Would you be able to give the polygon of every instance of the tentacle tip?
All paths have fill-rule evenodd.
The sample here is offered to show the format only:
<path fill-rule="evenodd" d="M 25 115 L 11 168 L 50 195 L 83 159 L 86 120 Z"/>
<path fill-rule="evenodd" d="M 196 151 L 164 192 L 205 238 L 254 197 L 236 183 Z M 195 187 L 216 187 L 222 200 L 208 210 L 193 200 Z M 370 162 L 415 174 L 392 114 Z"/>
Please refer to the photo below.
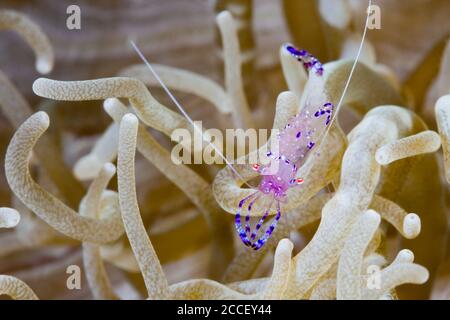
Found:
<path fill-rule="evenodd" d="M 363 214 L 366 216 L 366 217 L 376 223 L 380 223 L 381 219 L 380 214 L 374 210 L 370 209 Z"/>
<path fill-rule="evenodd" d="M 122 118 L 122 122 L 132 125 L 136 125 L 138 123 L 138 119 L 137 118 L 134 114 L 130 113 L 128 113 Z"/>
<path fill-rule="evenodd" d="M 17 226 L 19 224 L 21 217 L 18 211 L 12 208 L 2 207 L 4 208 L 0 208 L 0 227 L 3 228 L 13 228 Z"/>
<path fill-rule="evenodd" d="M 116 173 L 116 169 L 115 165 L 109 162 L 108 162 L 104 164 L 102 169 L 107 175 L 111 177 Z"/>
<path fill-rule="evenodd" d="M 438 109 L 446 108 L 450 108 L 450 94 L 448 94 L 440 97 L 436 102 L 435 106 L 435 110 L 438 111 Z"/>
<path fill-rule="evenodd" d="M 399 252 L 396 259 L 402 262 L 409 263 L 413 263 L 414 261 L 414 254 L 411 250 L 407 249 L 403 249 L 399 251 Z"/>
<path fill-rule="evenodd" d="M 53 68 L 53 62 L 48 60 L 49 59 L 38 59 L 35 66 L 36 70 L 41 74 L 47 74 L 51 72 Z"/>
<path fill-rule="evenodd" d="M 98 157 L 92 154 L 88 154 L 77 161 L 74 167 L 73 172 L 76 178 L 82 181 L 89 180 L 95 178 L 101 169 L 102 168 L 102 164 Z"/>
<path fill-rule="evenodd" d="M 225 11 L 221 11 L 218 15 L 217 13 L 216 20 L 219 25 L 221 24 L 233 22 L 233 18 L 230 12 L 226 10 L 223 10 Z"/>
<path fill-rule="evenodd" d="M 411 239 L 415 238 L 416 237 L 420 234 L 421 228 L 421 220 L 419 216 L 417 214 L 413 213 L 408 213 L 410 214 L 406 215 L 403 221 L 403 231 L 405 235 L 406 238 Z"/>
<path fill-rule="evenodd" d="M 293 104 L 297 103 L 298 98 L 296 94 L 294 92 L 290 91 L 284 91 L 280 93 L 277 98 L 277 104 L 282 103 L 289 103 Z"/>
<path fill-rule="evenodd" d="M 441 136 L 437 133 L 433 131 L 430 131 L 430 135 L 433 137 L 429 140 L 431 140 L 431 146 L 430 151 L 433 152 L 434 152 L 438 151 L 442 144 Z"/>
<path fill-rule="evenodd" d="M 282 248 L 289 251 L 292 251 L 294 246 L 292 241 L 288 238 L 284 238 L 279 241 L 277 248 L 278 250 L 278 247 Z"/>
<path fill-rule="evenodd" d="M 419 283 L 422 284 L 428 281 L 429 277 L 429 272 L 424 266 L 423 269 L 424 269 L 419 278 Z"/>
<path fill-rule="evenodd" d="M 376 151 L 375 158 L 375 159 L 379 165 L 386 165 L 390 163 L 389 159 L 387 156 L 385 151 L 383 147 L 381 147 Z"/>
<path fill-rule="evenodd" d="M 48 87 L 48 81 L 49 83 L 50 79 L 44 78 L 42 77 L 37 79 L 33 82 L 32 89 L 35 94 L 42 97 L 46 97 L 44 93 L 46 88 Z"/>
<path fill-rule="evenodd" d="M 121 101 L 116 98 L 108 98 L 104 100 L 103 105 L 104 110 L 108 113 L 109 113 L 109 111 L 114 109 L 117 105 L 121 105 Z"/>
<path fill-rule="evenodd" d="M 50 119 L 47 113 L 43 111 L 38 111 L 31 117 L 36 120 L 45 127 L 46 127 L 47 129 L 50 124 Z"/>

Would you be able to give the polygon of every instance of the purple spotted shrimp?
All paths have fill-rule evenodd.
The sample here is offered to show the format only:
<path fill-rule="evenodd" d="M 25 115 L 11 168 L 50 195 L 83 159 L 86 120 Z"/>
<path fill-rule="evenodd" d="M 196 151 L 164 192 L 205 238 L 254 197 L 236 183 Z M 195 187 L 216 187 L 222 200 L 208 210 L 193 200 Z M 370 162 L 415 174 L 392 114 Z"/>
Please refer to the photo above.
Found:
<path fill-rule="evenodd" d="M 262 178 L 257 190 L 249 196 L 241 200 L 238 205 L 238 210 L 235 217 L 235 225 L 241 239 L 244 244 L 256 250 L 260 249 L 272 234 L 281 216 L 280 203 L 286 200 L 286 193 L 289 188 L 297 186 L 303 183 L 303 178 L 296 178 L 297 171 L 305 162 L 311 151 L 321 138 L 328 125 L 332 122 L 334 107 L 330 102 L 323 101 L 320 105 L 313 105 L 324 99 L 320 97 L 307 97 L 304 102 L 304 106 L 299 114 L 293 117 L 282 131 L 277 135 L 278 151 L 270 151 L 267 155 L 271 160 L 268 166 L 262 167 L 258 164 L 253 164 L 253 169 L 261 174 Z M 284 46 L 285 50 L 300 62 L 306 70 L 310 72 L 310 80 L 316 80 L 321 79 L 324 71 L 322 64 L 312 55 L 304 50 L 299 50 L 289 44 Z M 177 107 L 199 133 L 204 137 L 202 132 L 188 115 L 184 109 L 165 85 L 134 42 L 130 41 L 132 46 Z M 269 196 L 270 202 L 263 215 L 256 225 L 253 231 L 250 226 L 250 214 L 252 207 L 259 198 Z M 258 233 L 275 203 L 276 209 L 276 216 L 263 235 L 258 237 Z M 245 229 L 243 228 L 240 215 L 245 203 L 247 206 L 247 214 L 245 218 Z M 212 145 L 234 172 L 239 175 L 219 150 Z"/>
<path fill-rule="evenodd" d="M 266 154 L 270 159 L 270 164 L 264 167 L 258 164 L 252 165 L 253 169 L 261 174 L 262 179 L 256 191 L 239 202 L 235 220 L 235 225 L 241 239 L 245 245 L 257 250 L 263 246 L 272 234 L 281 216 L 280 203 L 285 201 L 287 189 L 297 186 L 304 182 L 302 178 L 296 178 L 297 171 L 305 162 L 314 147 L 332 120 L 334 108 L 333 103 L 325 102 L 318 106 L 307 101 L 299 114 L 294 116 L 277 136 L 278 152 L 270 151 Z M 309 53 L 304 50 L 299 50 L 288 44 L 283 47 L 307 69 L 320 78 L 323 73 L 323 68 L 321 63 Z M 250 213 L 255 202 L 263 196 L 270 196 L 269 203 L 265 209 L 263 214 L 252 231 L 250 224 Z M 263 234 L 258 237 L 258 233 L 275 204 L 276 210 L 276 215 Z M 247 214 L 245 218 L 245 227 L 242 223 L 241 216 L 245 204 L 247 208 Z"/>

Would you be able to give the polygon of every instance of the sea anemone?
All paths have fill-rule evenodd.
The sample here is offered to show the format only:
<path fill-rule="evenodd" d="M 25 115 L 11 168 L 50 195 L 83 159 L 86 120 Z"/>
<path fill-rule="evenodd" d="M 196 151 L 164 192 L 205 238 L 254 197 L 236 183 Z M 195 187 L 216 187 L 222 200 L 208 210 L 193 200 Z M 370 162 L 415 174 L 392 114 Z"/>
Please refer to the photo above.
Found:
<path fill-rule="evenodd" d="M 173 132 L 182 128 L 195 135 L 197 127 L 172 107 L 159 90 L 160 83 L 152 75 L 145 64 L 126 63 L 104 76 L 86 80 L 60 80 L 39 77 L 31 84 L 34 96 L 26 98 L 6 75 L 0 71 L 0 106 L 2 113 L 14 130 L 3 153 L 7 190 L 0 211 L 0 237 L 0 262 L 9 257 L 20 257 L 26 251 L 46 256 L 49 264 L 30 257 L 28 271 L 0 267 L 0 294 L 16 299 L 58 298 L 135 299 L 378 299 L 448 297 L 447 207 L 444 198 L 450 178 L 450 102 L 448 73 L 450 57 L 450 44 L 442 46 L 432 75 L 418 68 L 415 75 L 405 81 L 391 65 L 379 57 L 379 40 L 366 39 L 359 61 L 355 62 L 365 10 L 356 1 L 284 1 L 285 17 L 294 40 L 324 60 L 321 81 L 312 75 L 281 45 L 270 54 L 279 58 L 273 69 L 265 73 L 275 87 L 263 90 L 255 79 L 262 68 L 255 63 L 256 47 L 249 21 L 253 10 L 251 1 L 222 1 L 215 4 L 217 29 L 223 61 L 223 81 L 180 68 L 151 62 L 164 84 L 188 102 L 198 98 L 209 106 L 191 116 L 221 128 L 258 129 L 271 126 L 273 133 L 265 144 L 232 161 L 233 165 L 199 164 L 177 164 L 172 161 Z M 258 175 L 249 159 L 255 156 L 267 161 L 266 149 L 276 135 L 308 103 L 319 103 L 320 98 L 342 108 L 326 135 L 296 174 L 303 182 L 301 187 L 288 189 L 281 205 L 282 218 L 265 245 L 257 251 L 242 245 L 233 231 L 233 219 L 240 207 L 240 200 L 249 197 L 254 191 L 249 187 Z M 33 50 L 36 56 L 36 70 L 42 74 L 51 72 L 55 63 L 52 45 L 42 29 L 23 14 L 13 10 L 0 10 L 0 28 L 15 31 Z M 94 134 L 83 134 L 83 124 L 76 123 L 76 133 L 58 122 L 70 123 L 73 116 L 101 122 L 99 114 L 81 107 L 88 101 L 100 100 L 110 123 L 97 127 Z M 81 267 L 84 280 L 78 297 L 66 284 L 67 268 L 74 265 Z M 263 204 L 256 202 L 247 219 L 260 219 L 264 215 Z M 212 142 L 203 141 L 198 145 L 187 142 L 183 146 L 199 153 Z M 37 280 L 43 274 L 59 286 L 42 288 Z M 297 6 L 310 11 L 300 13 L 300 23 L 291 18 Z M 297 26 L 308 21 L 312 33 L 307 35 Z M 36 101 L 36 96 L 43 98 L 38 107 L 31 107 L 27 100 Z M 208 51 L 196 52 L 197 59 L 207 59 Z M 65 115 L 56 116 L 61 105 L 69 110 Z M 402 289 L 404 284 L 415 284 L 411 292 Z M 429 84 L 422 91 L 418 78 Z M 434 113 L 430 115 L 429 104 L 435 105 Z"/>

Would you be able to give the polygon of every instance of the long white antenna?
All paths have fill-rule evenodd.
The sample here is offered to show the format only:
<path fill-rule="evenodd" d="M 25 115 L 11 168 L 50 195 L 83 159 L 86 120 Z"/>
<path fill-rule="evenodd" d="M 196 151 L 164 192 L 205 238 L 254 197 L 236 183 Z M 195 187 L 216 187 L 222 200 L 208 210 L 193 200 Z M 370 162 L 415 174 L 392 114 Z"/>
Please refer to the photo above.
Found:
<path fill-rule="evenodd" d="M 239 177 L 248 187 L 253 188 L 250 184 L 248 184 L 244 178 L 240 175 L 228 160 L 223 154 L 209 139 L 205 138 L 204 134 L 202 131 L 195 123 L 186 112 L 185 110 L 178 101 L 161 79 L 156 72 L 152 66 L 146 58 L 133 40 L 130 40 L 130 44 L 148 68 L 164 90 L 179 110 L 183 115 L 189 122 L 193 127 L 201 136 L 202 140 L 210 144 L 215 151 L 225 162 L 237 177 Z"/>
<path fill-rule="evenodd" d="M 351 80 L 355 69 L 359 59 L 364 43 L 368 27 L 369 18 L 370 14 L 370 8 L 373 0 L 369 0 L 367 10 L 367 14 L 366 18 L 365 25 L 361 41 L 353 64 L 348 78 L 343 91 L 336 107 L 335 115 L 332 118 L 329 125 L 326 130 L 324 134 L 324 139 L 327 134 L 331 127 L 331 126 L 336 118 L 337 118 L 338 112 L 342 104 L 342 103 L 347 91 Z"/>
<path fill-rule="evenodd" d="M 318 140 L 322 144 L 326 137 L 334 121 L 337 117 L 338 113 L 349 86 L 351 80 L 355 69 L 359 59 L 364 43 L 368 27 L 370 12 L 369 10 L 373 1 L 369 0 L 368 2 L 367 13 L 364 30 L 358 50 L 353 64 L 347 80 L 340 98 L 336 107 L 336 110 L 329 124 L 324 132 L 323 132 Z M 309 166 L 304 175 L 307 176 L 312 168 L 312 166 Z"/>

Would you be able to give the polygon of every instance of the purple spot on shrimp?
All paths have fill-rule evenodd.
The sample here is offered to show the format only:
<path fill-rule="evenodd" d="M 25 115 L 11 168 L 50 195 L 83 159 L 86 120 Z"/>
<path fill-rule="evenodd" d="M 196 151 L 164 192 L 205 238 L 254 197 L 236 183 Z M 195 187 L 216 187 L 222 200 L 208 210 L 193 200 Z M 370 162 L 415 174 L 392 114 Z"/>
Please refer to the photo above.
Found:
<path fill-rule="evenodd" d="M 307 144 L 307 148 L 309 149 L 313 149 L 312 148 L 315 144 L 315 143 L 311 141 Z"/>
<path fill-rule="evenodd" d="M 286 48 L 286 50 L 290 53 L 295 56 L 302 56 L 306 55 L 307 52 L 304 50 L 299 50 L 296 48 L 290 45 L 287 45 Z"/>
<path fill-rule="evenodd" d="M 312 66 L 312 63 L 310 62 L 304 62 L 303 65 L 308 71 Z"/>
<path fill-rule="evenodd" d="M 278 190 L 279 188 L 278 183 L 274 182 L 273 179 L 265 182 L 273 184 L 276 188 L 271 187 L 269 192 L 273 191 L 277 206 L 277 213 L 271 224 L 259 238 L 257 236 L 265 220 L 268 216 L 272 206 L 273 202 L 272 202 L 254 228 L 251 228 L 249 221 L 251 216 L 248 213 L 245 218 L 245 227 L 241 223 L 241 208 L 236 212 L 235 223 L 236 229 L 243 244 L 256 250 L 259 250 L 267 241 L 273 232 L 281 216 L 279 199 L 283 196 L 283 190 Z M 253 198 L 248 206 L 249 210 L 253 204 L 260 198 L 260 194 L 256 193 L 256 192 L 242 200 L 241 206 L 249 199 Z M 283 160 L 287 160 L 286 156 L 282 156 Z M 260 191 L 262 191 L 262 187 L 260 185 Z"/>
<path fill-rule="evenodd" d="M 285 45 L 286 50 L 294 57 L 300 62 L 304 64 L 303 65 L 308 71 L 312 70 L 317 74 L 321 76 L 323 73 L 323 66 L 317 58 L 316 58 L 311 54 L 305 50 L 300 50 L 291 45 Z"/>
<path fill-rule="evenodd" d="M 297 49 L 293 47 L 288 45 L 287 47 L 286 45 L 286 48 L 289 53 L 297 55 L 298 54 L 298 50 Z"/>
<path fill-rule="evenodd" d="M 319 117 L 320 113 L 320 110 L 319 110 L 317 111 L 316 111 L 314 115 L 315 117 Z"/>
<path fill-rule="evenodd" d="M 301 132 L 300 130 L 298 133 L 297 131 L 296 138 L 299 139 L 300 138 L 302 133 Z"/>

